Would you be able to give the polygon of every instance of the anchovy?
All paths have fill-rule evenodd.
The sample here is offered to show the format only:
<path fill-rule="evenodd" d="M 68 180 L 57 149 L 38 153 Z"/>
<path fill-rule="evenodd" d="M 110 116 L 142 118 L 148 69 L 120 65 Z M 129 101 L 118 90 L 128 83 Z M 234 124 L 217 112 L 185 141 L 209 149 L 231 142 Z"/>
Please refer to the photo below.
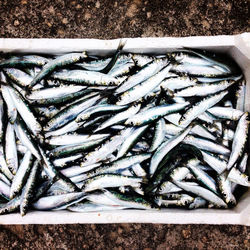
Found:
<path fill-rule="evenodd" d="M 39 160 L 41 159 L 41 157 L 39 153 L 38 149 L 36 145 L 25 127 L 24 123 L 19 119 L 15 122 L 14 127 L 15 131 L 17 136 L 23 145 Z"/>
<path fill-rule="evenodd" d="M 104 190 L 104 192 L 107 196 L 109 198 L 112 200 L 117 201 L 117 203 L 123 206 L 131 208 L 142 209 L 152 209 L 153 207 L 153 205 L 141 197 L 135 197 L 131 196 L 123 195 L 117 192 L 113 191 Z"/>
<path fill-rule="evenodd" d="M 100 189 L 115 187 L 124 186 L 140 187 L 141 183 L 144 181 L 143 178 L 139 177 L 135 177 L 125 176 L 117 174 L 100 174 L 102 175 L 95 176 L 85 181 L 83 189 L 84 192 L 88 192 Z"/>
<path fill-rule="evenodd" d="M 213 155 L 205 151 L 201 150 L 202 155 L 203 159 L 204 163 L 205 162 L 219 174 L 223 173 L 226 169 L 227 165 L 227 163 L 226 161 L 221 159 L 217 156 L 213 156 Z"/>
<path fill-rule="evenodd" d="M 125 124 L 127 125 L 138 126 L 147 124 L 152 122 L 159 118 L 160 118 L 168 114 L 174 113 L 183 109 L 190 104 L 187 102 L 179 104 L 177 104 L 163 105 L 151 108 L 147 109 L 149 110 L 142 111 L 133 116 L 127 120 L 126 120 Z"/>
<path fill-rule="evenodd" d="M 200 115 L 205 111 L 216 104 L 217 103 L 229 92 L 225 91 L 220 93 L 203 99 L 199 102 L 190 108 L 182 117 L 179 122 L 180 125 L 187 125 L 189 124 Z"/>
<path fill-rule="evenodd" d="M 121 106 L 105 104 L 101 104 L 103 105 L 98 105 L 91 107 L 87 109 L 82 112 L 77 116 L 76 121 L 79 122 L 86 120 L 92 116 L 93 115 L 97 115 L 101 113 L 109 113 L 109 114 L 114 112 L 114 113 L 125 109 L 128 107 L 126 106 Z"/>
<path fill-rule="evenodd" d="M 198 167 L 199 163 L 200 163 L 199 160 L 195 159 L 192 159 L 188 161 L 187 166 L 197 179 L 200 183 L 201 183 L 207 188 L 214 192 L 216 194 L 218 194 L 217 187 L 216 183 L 212 177 L 210 176 L 204 171 Z"/>
<path fill-rule="evenodd" d="M 235 95 L 237 99 L 236 100 L 236 109 L 240 110 L 245 111 L 246 94 L 246 84 L 244 80 L 242 80 L 239 85 L 238 90 L 237 90 Z"/>
<path fill-rule="evenodd" d="M 19 208 L 20 204 L 20 196 L 15 197 L 14 199 L 12 199 L 2 207 L 0 209 L 0 215 L 13 212 L 17 210 Z"/>
<path fill-rule="evenodd" d="M 179 181 L 177 181 L 173 180 L 173 183 L 180 187 L 188 192 L 190 192 L 207 200 L 215 205 L 215 206 L 220 207 L 227 208 L 227 204 L 218 196 L 216 195 L 212 192 L 202 187 L 194 185 L 190 185 L 186 183 Z"/>
<path fill-rule="evenodd" d="M 26 183 L 21 195 L 20 200 L 20 213 L 23 217 L 25 215 L 32 199 L 34 194 L 33 195 L 37 175 L 39 167 L 39 161 L 36 160 L 33 165 Z"/>
<path fill-rule="evenodd" d="M 240 172 L 241 171 L 233 167 L 230 171 L 227 177 L 230 181 L 238 184 L 244 186 L 250 187 L 250 181 L 248 181 L 248 176 Z"/>
<path fill-rule="evenodd" d="M 167 57 L 163 59 L 157 59 L 152 61 L 147 64 L 137 73 L 131 76 L 125 81 L 123 82 L 121 86 L 120 86 L 114 91 L 118 94 L 122 93 L 132 88 L 142 82 L 148 79 L 154 75 L 158 72 L 165 66 L 167 65 L 168 61 Z"/>
<path fill-rule="evenodd" d="M 235 109 L 226 107 L 213 107 L 209 109 L 206 111 L 213 115 L 219 118 L 224 119 L 235 120 L 239 120 L 240 118 L 243 114 L 244 113 L 240 110 Z"/>
<path fill-rule="evenodd" d="M 11 199 L 13 198 L 20 192 L 24 185 L 27 179 L 31 169 L 33 162 L 33 160 L 32 155 L 30 151 L 27 151 L 24 156 L 21 162 L 17 172 L 12 182 L 10 193 L 10 197 Z"/>
<path fill-rule="evenodd" d="M 72 64 L 73 63 L 75 63 L 87 57 L 86 53 L 84 52 L 82 53 L 73 53 L 60 56 L 55 59 L 48 62 L 43 68 L 33 79 L 29 86 L 29 88 L 33 87 L 35 85 L 45 77 L 56 69 L 56 68 Z"/>
<path fill-rule="evenodd" d="M 182 64 L 174 64 L 171 69 L 171 71 L 175 73 L 179 73 L 188 74 L 192 76 L 197 76 L 216 77 L 221 76 L 226 74 L 226 72 L 221 70 L 221 68 L 219 69 L 212 66 L 193 65 L 186 63 Z"/>
<path fill-rule="evenodd" d="M 83 70 L 72 70 L 70 71 L 66 71 L 56 72 L 51 75 L 51 78 L 57 80 L 65 81 L 78 84 L 87 85 L 93 85 L 110 86 L 115 85 L 113 86 L 119 85 L 119 81 L 114 77 L 110 75 L 104 74 L 100 72 L 87 71 Z"/>
<path fill-rule="evenodd" d="M 73 133 L 71 134 L 66 134 L 55 136 L 48 137 L 45 141 L 47 143 L 51 145 L 56 145 L 61 146 L 85 143 L 90 141 L 95 140 L 104 139 L 110 136 L 110 134 L 95 134 L 91 135 L 85 134 L 79 134 Z"/>
<path fill-rule="evenodd" d="M 83 157 L 85 155 L 82 153 L 80 153 L 75 155 L 69 156 L 58 158 L 54 160 L 53 161 L 54 166 L 60 168 L 61 168 L 65 167 L 68 163 L 72 164 L 75 161 Z"/>
<path fill-rule="evenodd" d="M 212 82 L 210 83 L 217 82 L 225 80 L 230 80 L 239 81 L 243 77 L 241 73 L 240 75 L 236 75 L 217 77 L 211 77 L 213 78 L 207 77 L 197 77 L 197 79 L 198 81 L 204 83 L 202 82 L 206 83 L 205 82 L 207 83 Z"/>
<path fill-rule="evenodd" d="M 244 147 L 247 140 L 247 138 L 249 122 L 247 119 L 248 115 L 248 113 L 244 113 L 241 117 L 237 125 L 236 131 L 235 132 L 233 141 L 232 145 L 232 149 L 228 163 L 227 168 L 229 170 L 231 169 L 239 156 L 241 156 Z"/>
<path fill-rule="evenodd" d="M 197 137 L 190 135 L 189 135 L 182 141 L 185 143 L 190 144 L 202 150 L 205 150 L 214 153 L 225 155 L 227 156 L 230 155 L 230 150 L 226 147 L 215 142 L 205 139 L 201 137 Z"/>
<path fill-rule="evenodd" d="M 106 58 L 94 60 L 87 62 L 89 61 L 84 61 L 80 63 L 76 63 L 75 65 L 80 67 L 86 70 L 95 71 L 100 71 L 106 67 L 111 60 L 112 58 L 108 57 L 110 58 Z"/>
<path fill-rule="evenodd" d="M 211 66 L 214 64 L 209 60 L 204 59 L 206 58 L 199 57 L 196 55 L 191 55 L 190 53 L 186 52 L 174 52 L 170 55 L 179 63 L 185 63 L 193 65 Z"/>
<path fill-rule="evenodd" d="M 63 174 L 63 175 L 69 178 L 76 176 L 78 176 L 82 174 L 97 168 L 102 165 L 100 164 L 102 163 L 95 163 L 95 164 L 84 167 L 80 167 L 79 165 L 71 166 L 67 168 L 65 168 L 59 171 Z"/>
<path fill-rule="evenodd" d="M 18 168 L 18 159 L 16 143 L 14 127 L 12 124 L 8 123 L 5 135 L 5 148 L 6 162 L 9 168 L 12 172 L 15 175 Z"/>
<path fill-rule="evenodd" d="M 40 137 L 41 135 L 42 128 L 41 126 L 27 104 L 22 96 L 18 92 L 13 89 L 9 88 L 9 92 L 13 100 L 15 106 L 18 112 L 26 124 L 29 129 L 35 136 Z"/>
<path fill-rule="evenodd" d="M 74 193 L 70 193 L 59 195 L 44 197 L 40 198 L 40 199 L 33 203 L 32 202 L 32 206 L 34 209 L 43 210 L 59 210 L 67 208 L 67 207 L 72 205 L 81 201 L 85 198 L 85 193 L 83 192 L 76 192 Z"/>
<path fill-rule="evenodd" d="M 224 199 L 227 204 L 236 204 L 236 200 L 235 197 L 232 192 L 231 183 L 227 177 L 226 179 L 226 173 L 223 173 L 217 177 L 218 183 L 219 188 L 221 192 L 223 195 Z"/>
<path fill-rule="evenodd" d="M 149 174 L 152 176 L 155 172 L 158 166 L 163 159 L 169 151 L 173 149 L 176 146 L 185 138 L 192 128 L 192 126 L 189 126 L 189 127 L 179 134 L 170 139 L 163 143 L 161 145 L 155 152 L 152 157 L 150 164 L 149 170 Z"/>
<path fill-rule="evenodd" d="M 43 160 L 44 164 L 43 163 L 43 168 L 48 175 L 51 179 L 58 179 L 58 181 L 63 188 L 70 192 L 80 191 L 78 190 L 80 189 L 76 187 L 74 183 L 71 182 L 70 179 L 61 174 L 55 168 L 55 167 L 51 161 L 47 156 L 41 147 L 39 147 L 39 151 Z"/>
<path fill-rule="evenodd" d="M 124 65 L 118 65 L 116 68 L 115 66 L 110 70 L 108 74 L 112 76 L 118 78 L 116 77 L 120 77 L 130 72 L 130 71 L 135 65 L 133 61 L 132 60 L 128 62 L 123 64 Z"/>
<path fill-rule="evenodd" d="M 175 96 L 180 97 L 202 96 L 205 96 L 217 93 L 222 91 L 228 88 L 232 85 L 235 84 L 235 81 L 222 81 L 218 83 L 202 83 L 189 87 L 185 88 L 180 90 L 175 93 Z"/>
<path fill-rule="evenodd" d="M 161 87 L 164 89 L 166 89 L 166 88 L 173 91 L 185 88 L 192 86 L 196 86 L 197 82 L 197 79 L 195 78 L 185 77 L 187 76 L 182 77 L 176 76 L 178 77 L 172 77 L 164 79 L 161 83 L 160 86 Z"/>
<path fill-rule="evenodd" d="M 142 68 L 142 67 L 151 62 L 155 59 L 153 58 L 155 57 L 146 55 L 140 54 L 134 54 L 133 53 L 132 58 L 135 62 L 136 65 Z"/>
<path fill-rule="evenodd" d="M 49 121 L 44 129 L 46 131 L 51 131 L 61 127 L 66 124 L 75 119 L 79 113 L 80 113 L 84 110 L 85 110 L 97 102 L 100 98 L 100 96 L 98 95 L 89 99 L 77 102 L 77 103 L 62 110 L 57 114 L 53 117 L 52 117 L 50 121 Z"/>
<path fill-rule="evenodd" d="M 37 90 L 31 91 L 33 92 L 27 95 L 26 96 L 30 103 L 37 104 L 44 104 L 49 105 L 58 103 L 62 103 L 72 99 L 76 97 L 79 97 L 83 95 L 88 92 L 88 91 L 85 86 L 74 86 L 71 85 L 67 86 L 61 86 L 57 87 L 43 88 Z"/>
<path fill-rule="evenodd" d="M 72 121 L 60 128 L 52 131 L 46 132 L 45 135 L 46 138 L 54 136 L 58 136 L 63 135 L 67 133 L 73 132 L 82 127 L 84 122 L 77 122 L 74 120 Z"/>
<path fill-rule="evenodd" d="M 113 125 L 118 124 L 124 121 L 128 118 L 134 115 L 140 110 L 141 104 L 136 104 L 138 105 L 133 105 L 129 108 L 128 109 L 113 116 L 104 122 L 95 130 L 93 131 L 95 132 L 99 131 L 105 128 L 109 127 Z"/>
<path fill-rule="evenodd" d="M 43 66 L 50 61 L 49 59 L 36 55 L 23 55 L 25 56 L 18 57 L 16 56 L 12 57 L 9 59 L 4 60 L 0 62 L 0 68 L 15 67 L 20 67 L 20 66 L 24 67 L 39 66 Z"/>
<path fill-rule="evenodd" d="M 56 158 L 57 157 L 63 157 L 77 154 L 78 153 L 84 152 L 101 144 L 105 139 L 106 138 L 102 138 L 102 139 L 93 140 L 84 142 L 79 144 L 73 144 L 62 146 L 56 147 L 55 149 L 51 150 L 49 155 Z"/>
<path fill-rule="evenodd" d="M 158 196 L 155 198 L 155 202 L 161 207 L 176 206 L 180 206 L 180 207 L 189 205 L 191 203 L 194 201 L 194 197 L 191 196 L 186 194 L 181 194 L 173 200 L 171 199 L 163 199 L 166 197 Z M 167 196 L 166 198 L 168 198 Z"/>
<path fill-rule="evenodd" d="M 81 166 L 84 167 L 90 165 L 91 165 L 100 161 L 107 159 L 107 157 L 111 155 L 125 140 L 134 130 L 131 128 L 127 128 L 121 132 L 121 134 L 116 135 L 110 138 L 111 139 L 107 141 L 102 144 L 99 149 L 94 151 L 87 154 L 82 162 L 81 161 Z"/>
<path fill-rule="evenodd" d="M 156 150 L 162 143 L 165 137 L 166 130 L 166 126 L 165 122 L 163 118 L 160 119 L 160 120 L 156 122 L 155 128 L 154 137 L 152 141 L 152 144 L 149 150 L 149 152 L 152 152 Z"/>
<path fill-rule="evenodd" d="M 77 176 L 73 179 L 71 179 L 72 181 L 77 182 L 83 181 L 89 178 L 93 177 L 97 175 L 104 174 L 121 173 L 125 175 L 123 171 L 129 168 L 135 169 L 134 167 L 135 165 L 144 161 L 148 159 L 152 155 L 150 154 L 145 154 L 147 153 L 139 155 L 125 157 L 114 161 L 109 164 L 102 166 L 98 166 L 98 167 L 87 172 Z M 144 177 L 146 175 L 142 174 L 140 169 L 140 174 L 136 176 L 140 177 Z"/>
<path fill-rule="evenodd" d="M 231 72 L 231 68 L 227 65 L 224 63 L 222 63 L 217 60 L 216 60 L 210 56 L 207 56 L 206 54 L 199 52 L 201 51 L 187 49 L 183 49 L 179 52 L 189 53 L 190 54 L 194 54 L 194 55 L 204 59 L 214 65 L 218 67 L 220 67 L 220 69 L 226 72 Z"/>
<path fill-rule="evenodd" d="M 8 68 L 4 69 L 4 71 L 9 78 L 21 87 L 28 87 L 31 82 L 33 78 L 33 77 L 26 73 L 18 69 L 12 68 Z"/>
<path fill-rule="evenodd" d="M 159 72 L 148 79 L 131 88 L 126 92 L 121 95 L 117 103 L 115 104 L 120 105 L 126 105 L 135 101 L 143 97 L 157 87 L 165 77 L 165 76 L 169 71 L 171 69 L 172 65 L 168 65 L 160 71 Z"/>
<path fill-rule="evenodd" d="M 117 158 L 121 158 L 122 157 L 132 148 L 145 132 L 147 130 L 148 126 L 148 125 L 140 127 L 132 130 L 134 131 L 128 136 L 127 136 L 126 140 L 122 143 L 118 149 L 117 154 Z"/>
<path fill-rule="evenodd" d="M 17 110 L 14 104 L 14 102 L 10 94 L 7 86 L 3 85 L 1 85 L 1 92 L 4 100 L 7 106 L 8 118 L 11 124 L 12 122 L 12 125 L 15 121 L 17 116 Z M 1 112 L 0 114 L 2 114 L 2 101 L 0 98 L 0 102 Z M 0 127 L 1 131 L 3 130 Z"/>

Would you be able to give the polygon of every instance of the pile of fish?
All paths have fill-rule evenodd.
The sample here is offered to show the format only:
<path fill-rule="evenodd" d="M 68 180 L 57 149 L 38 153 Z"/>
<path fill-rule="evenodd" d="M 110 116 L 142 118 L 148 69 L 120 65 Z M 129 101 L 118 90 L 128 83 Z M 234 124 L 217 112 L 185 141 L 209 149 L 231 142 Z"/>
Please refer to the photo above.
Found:
<path fill-rule="evenodd" d="M 1 87 L 0 104 L 0 214 L 18 211 L 24 216 L 28 210 L 57 210 L 66 209 L 77 212 L 84 212 L 126 209 L 158 209 L 166 207 L 201 208 L 199 207 L 229 208 L 235 205 L 240 197 L 250 185 L 247 174 L 247 153 L 248 113 L 244 112 L 245 92 L 246 85 L 241 70 L 232 59 L 222 55 L 200 50 L 181 49 L 161 55 L 152 55 L 125 53 L 119 47 L 114 55 L 107 57 L 91 56 L 86 53 L 71 53 L 60 55 L 1 54 L 0 67 L 0 83 Z"/>

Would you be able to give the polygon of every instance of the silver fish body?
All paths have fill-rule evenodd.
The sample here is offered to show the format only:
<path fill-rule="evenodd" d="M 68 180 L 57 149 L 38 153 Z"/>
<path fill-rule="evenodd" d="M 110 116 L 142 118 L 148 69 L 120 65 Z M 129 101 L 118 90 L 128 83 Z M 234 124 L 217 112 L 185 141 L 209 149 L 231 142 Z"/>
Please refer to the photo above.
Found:
<path fill-rule="evenodd" d="M 75 63 L 82 59 L 87 57 L 85 52 L 81 53 L 73 53 L 60 56 L 55 59 L 48 62 L 43 68 L 33 79 L 29 86 L 32 87 L 53 71 L 58 67 L 60 67 L 72 64 L 73 63 Z"/>
<path fill-rule="evenodd" d="M 232 149 L 228 163 L 227 168 L 229 170 L 232 168 L 237 159 L 242 153 L 244 147 L 247 140 L 247 138 L 249 122 L 247 119 L 248 115 L 248 113 L 244 113 L 239 120 L 237 126 L 234 136 L 233 142 L 232 145 Z"/>

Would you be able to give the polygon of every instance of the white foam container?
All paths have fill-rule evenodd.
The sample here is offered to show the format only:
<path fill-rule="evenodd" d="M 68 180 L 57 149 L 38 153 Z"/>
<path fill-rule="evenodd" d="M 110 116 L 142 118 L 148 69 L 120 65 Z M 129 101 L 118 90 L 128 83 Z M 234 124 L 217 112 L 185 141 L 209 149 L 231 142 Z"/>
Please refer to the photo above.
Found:
<path fill-rule="evenodd" d="M 250 188 L 241 198 L 238 204 L 235 208 L 226 210 L 214 209 L 200 209 L 194 210 L 172 209 L 163 209 L 159 211 L 128 210 L 107 212 L 77 213 L 66 211 L 56 211 L 50 212 L 32 211 L 23 217 L 18 214 L 9 214 L 0 216 L 0 224 L 51 224 L 84 223 L 160 223 L 183 224 L 237 224 L 250 226 Z M 250 112 L 250 33 L 244 33 L 244 34 L 232 36 L 204 36 L 176 38 L 171 37 L 159 38 L 126 38 L 126 43 L 124 50 L 128 52 L 147 53 L 161 54 L 176 48 L 184 47 L 206 49 L 212 51 L 219 51 L 227 53 L 233 57 L 243 70 L 246 79 L 247 87 L 245 110 Z M 82 39 L 3 39 L 0 39 L 0 51 L 9 52 L 36 53 L 48 53 L 57 54 L 75 51 L 86 51 L 90 54 L 94 54 L 105 55 L 114 52 L 119 43 L 120 39 L 112 40 Z"/>

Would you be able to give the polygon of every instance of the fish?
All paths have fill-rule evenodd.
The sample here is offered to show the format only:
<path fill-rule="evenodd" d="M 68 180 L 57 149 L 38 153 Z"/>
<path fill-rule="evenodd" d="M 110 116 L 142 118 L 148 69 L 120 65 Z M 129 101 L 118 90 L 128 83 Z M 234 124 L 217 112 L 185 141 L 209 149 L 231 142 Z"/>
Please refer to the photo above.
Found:
<path fill-rule="evenodd" d="M 192 126 L 189 126 L 188 128 L 183 131 L 172 138 L 161 144 L 158 148 L 153 155 L 151 160 L 149 169 L 149 173 L 151 176 L 154 175 L 155 172 L 159 164 L 170 150 L 171 150 L 179 144 L 188 134 L 192 128 Z"/>
<path fill-rule="evenodd" d="M 73 63 L 75 63 L 87 57 L 86 53 L 84 52 L 80 53 L 71 53 L 60 56 L 54 59 L 55 60 L 50 60 L 49 62 L 45 64 L 43 68 L 33 79 L 30 83 L 29 85 L 29 89 L 31 89 L 46 76 L 51 73 L 57 68 L 72 64 Z"/>
<path fill-rule="evenodd" d="M 246 111 L 241 117 L 238 122 L 234 136 L 234 138 L 232 144 L 232 148 L 229 160 L 227 165 L 227 169 L 230 170 L 231 170 L 238 157 L 243 153 L 243 149 L 246 143 L 247 139 L 248 129 L 249 125 L 249 121 L 247 120 L 248 116 L 248 114 Z"/>
<path fill-rule="evenodd" d="M 22 217 L 32 210 L 49 211 L 62 210 L 83 213 L 122 210 L 159 210 L 164 208 L 173 209 L 220 208 L 224 209 L 236 206 L 245 189 L 238 186 L 250 187 L 249 178 L 247 171 L 249 115 L 246 111 L 246 80 L 241 70 L 233 60 L 222 55 L 201 50 L 184 48 L 178 49 L 173 48 L 165 54 L 138 54 L 123 49 L 125 41 L 121 39 L 118 47 L 112 55 L 78 51 L 45 56 L 21 53 L 1 53 L 0 65 L 0 214 L 19 212 Z"/>

